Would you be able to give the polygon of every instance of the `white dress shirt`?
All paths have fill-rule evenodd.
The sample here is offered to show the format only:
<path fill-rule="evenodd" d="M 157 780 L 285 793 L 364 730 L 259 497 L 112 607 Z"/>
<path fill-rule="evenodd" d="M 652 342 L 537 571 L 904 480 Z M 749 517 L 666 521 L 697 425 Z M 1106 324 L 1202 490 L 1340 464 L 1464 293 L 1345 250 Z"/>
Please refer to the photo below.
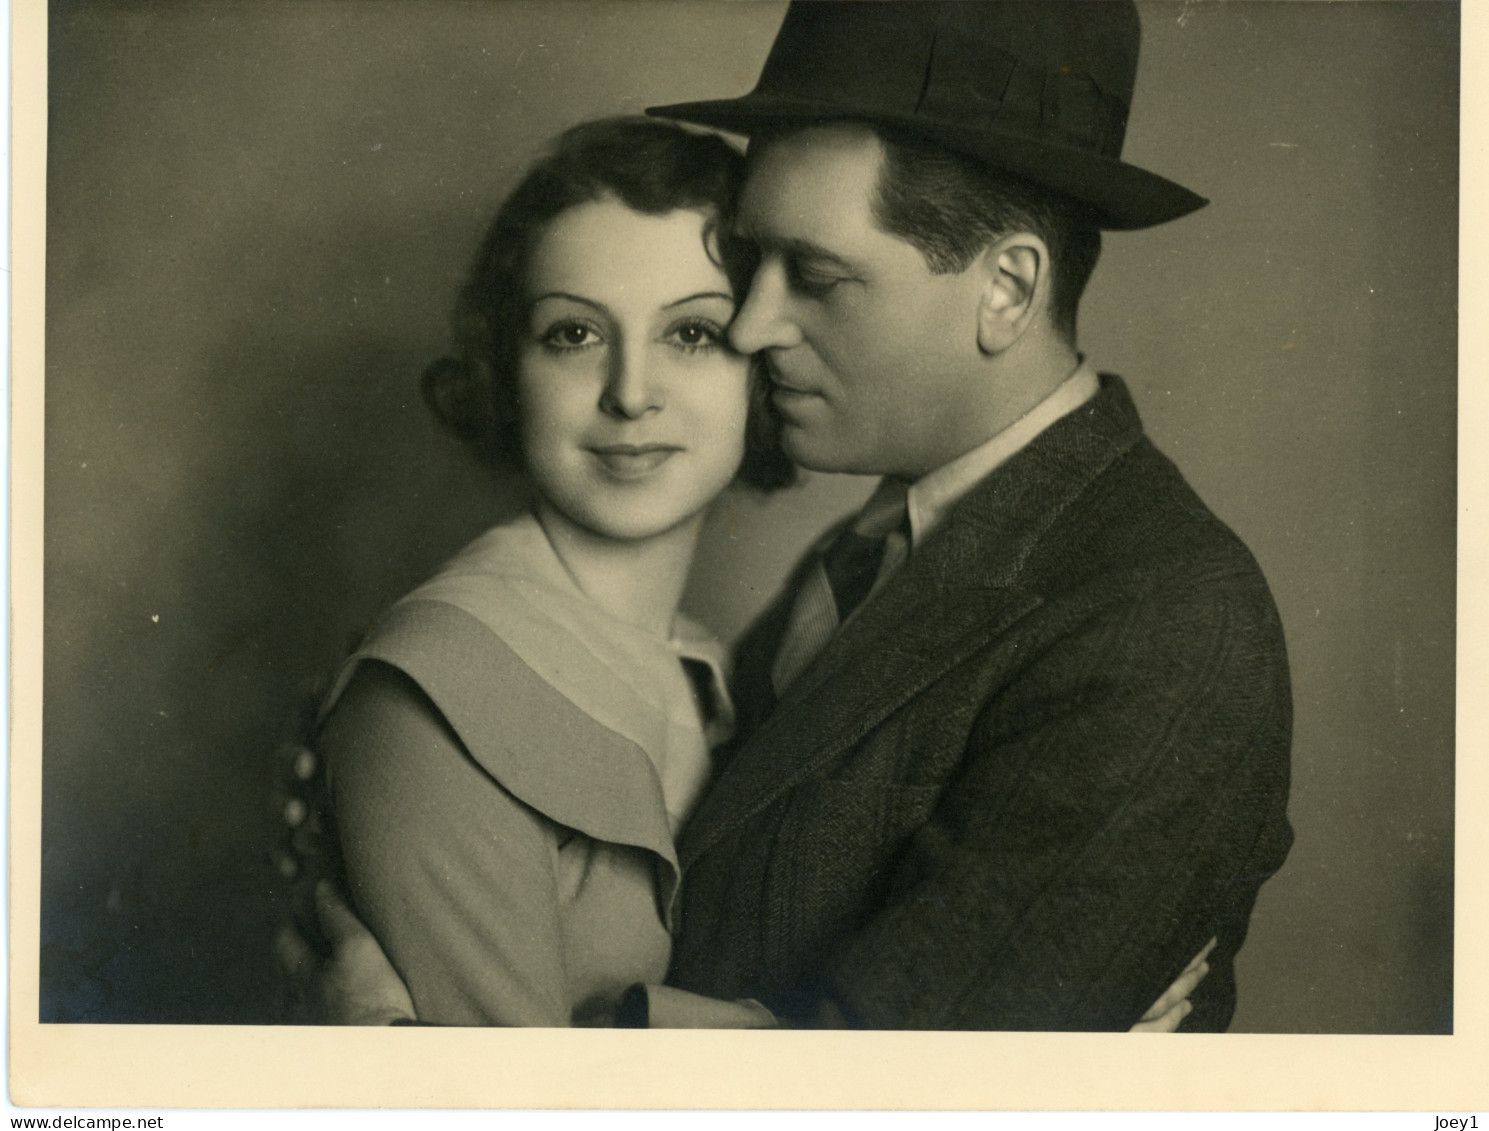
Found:
<path fill-rule="evenodd" d="M 1026 446 L 1047 428 L 1091 399 L 1099 389 L 1099 377 L 1083 358 L 1076 370 L 1052 392 L 1016 421 L 977 447 L 924 476 L 909 486 L 907 500 L 911 534 L 911 550 L 922 543 L 955 503 L 993 471 Z"/>

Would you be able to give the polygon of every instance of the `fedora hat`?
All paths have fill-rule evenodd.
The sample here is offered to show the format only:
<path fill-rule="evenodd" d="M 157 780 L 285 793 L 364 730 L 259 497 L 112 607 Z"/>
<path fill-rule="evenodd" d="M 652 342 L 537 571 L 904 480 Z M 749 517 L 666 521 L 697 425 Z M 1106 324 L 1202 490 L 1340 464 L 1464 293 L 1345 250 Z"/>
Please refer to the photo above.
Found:
<path fill-rule="evenodd" d="M 648 113 L 742 134 L 845 119 L 879 123 L 945 147 L 1089 207 L 1104 229 L 1138 229 L 1173 220 L 1208 203 L 1185 187 L 1120 160 L 1138 61 L 1140 30 L 1133 0 L 792 0 L 754 91 L 741 97 L 649 108 Z"/>

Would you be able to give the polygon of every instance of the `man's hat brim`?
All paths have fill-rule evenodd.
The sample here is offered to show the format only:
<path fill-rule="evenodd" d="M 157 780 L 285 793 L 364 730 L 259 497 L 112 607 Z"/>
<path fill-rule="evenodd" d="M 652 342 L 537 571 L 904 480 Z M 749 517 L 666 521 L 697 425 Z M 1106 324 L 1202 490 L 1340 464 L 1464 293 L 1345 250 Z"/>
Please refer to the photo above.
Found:
<path fill-rule="evenodd" d="M 1155 226 L 1190 214 L 1209 202 L 1203 197 L 1163 177 L 1114 158 L 1029 137 L 958 125 L 913 114 L 886 113 L 878 108 L 859 113 L 838 103 L 756 91 L 735 99 L 693 102 L 646 109 L 648 114 L 714 128 L 746 136 L 778 128 L 793 128 L 849 120 L 881 123 L 939 145 L 1089 207 L 1102 229 L 1133 230 Z"/>

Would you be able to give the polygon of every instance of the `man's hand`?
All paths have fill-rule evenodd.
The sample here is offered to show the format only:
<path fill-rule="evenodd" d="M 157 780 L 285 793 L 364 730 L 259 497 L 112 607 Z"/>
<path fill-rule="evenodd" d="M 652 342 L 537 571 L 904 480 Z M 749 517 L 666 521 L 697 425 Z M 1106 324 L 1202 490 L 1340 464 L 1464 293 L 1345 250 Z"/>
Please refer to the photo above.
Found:
<path fill-rule="evenodd" d="M 313 749 L 298 742 L 291 742 L 280 748 L 274 759 L 276 780 L 269 802 L 280 823 L 280 843 L 274 859 L 275 868 L 286 882 L 299 885 L 324 877 L 334 878 L 339 870 L 334 829 L 331 820 L 325 767 Z"/>
<path fill-rule="evenodd" d="M 315 891 L 317 916 L 323 932 L 331 947 L 330 959 L 318 967 L 308 946 L 293 929 L 287 928 L 276 942 L 280 959 L 291 976 L 309 986 L 308 999 L 315 1004 L 315 1020 L 322 1024 L 361 1025 L 385 1025 L 400 1021 L 412 1021 L 416 1017 L 410 994 L 375 938 L 328 882 L 321 880 Z"/>
<path fill-rule="evenodd" d="M 1210 970 L 1206 960 L 1216 945 L 1218 939 L 1212 938 L 1196 956 L 1176 980 L 1132 1028 L 1130 1032 L 1149 1032 L 1170 1033 L 1175 1032 L 1182 1020 L 1193 1010 L 1188 998 Z"/>
<path fill-rule="evenodd" d="M 321 928 L 331 945 L 331 955 L 315 979 L 318 1000 L 325 1023 L 348 1025 L 386 1025 L 401 1020 L 414 1020 L 416 1016 L 410 994 L 376 939 L 329 883 L 322 880 L 315 889 L 316 909 Z"/>
<path fill-rule="evenodd" d="M 377 941 L 336 890 L 342 868 L 331 819 L 324 764 L 312 748 L 293 742 L 280 751 L 278 788 L 274 800 L 284 830 L 275 865 L 284 879 L 293 885 L 297 920 L 284 926 L 273 943 L 281 966 L 288 976 L 291 994 L 290 1016 L 311 1024 L 382 1025 L 416 1017 L 409 993 Z"/>

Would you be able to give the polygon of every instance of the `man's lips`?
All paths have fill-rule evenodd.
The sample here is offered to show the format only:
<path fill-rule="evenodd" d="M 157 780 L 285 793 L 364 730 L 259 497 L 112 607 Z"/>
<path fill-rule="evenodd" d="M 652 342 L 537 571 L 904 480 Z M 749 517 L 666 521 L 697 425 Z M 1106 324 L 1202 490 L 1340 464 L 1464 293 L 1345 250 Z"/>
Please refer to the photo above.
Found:
<path fill-rule="evenodd" d="M 658 468 L 674 455 L 684 449 L 678 446 L 658 443 L 643 444 L 613 444 L 592 446 L 588 448 L 604 469 L 613 476 L 624 479 L 643 477 Z"/>
<path fill-rule="evenodd" d="M 799 387 L 782 381 L 772 376 L 772 401 L 780 409 L 788 409 L 794 406 L 803 406 L 812 401 L 820 399 L 820 394 L 810 389 Z"/>
<path fill-rule="evenodd" d="M 803 386 L 783 377 L 772 363 L 767 370 L 773 393 L 787 399 L 820 396 L 816 390 Z"/>

